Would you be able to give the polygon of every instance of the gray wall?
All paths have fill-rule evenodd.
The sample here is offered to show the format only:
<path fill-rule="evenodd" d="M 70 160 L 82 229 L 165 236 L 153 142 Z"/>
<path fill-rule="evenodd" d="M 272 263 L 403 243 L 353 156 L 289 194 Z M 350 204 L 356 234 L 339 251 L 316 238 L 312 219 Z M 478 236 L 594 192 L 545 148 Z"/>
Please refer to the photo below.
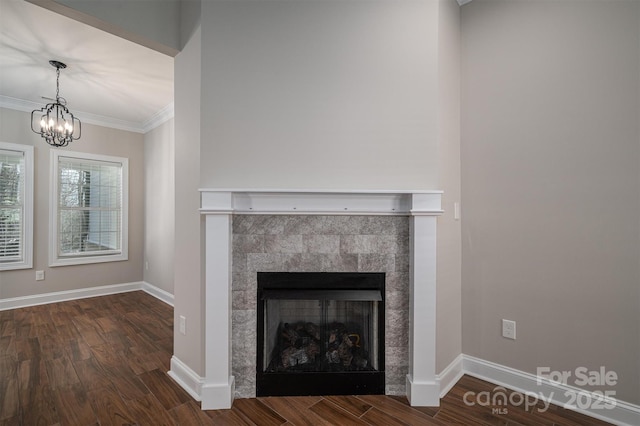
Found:
<path fill-rule="evenodd" d="M 175 143 L 177 148 L 175 152 L 175 233 L 174 280 L 174 317 L 178 324 L 178 317 L 182 315 L 187 319 L 186 335 L 174 332 L 174 354 L 197 374 L 204 375 L 203 336 L 204 315 L 202 305 L 204 290 L 201 258 L 203 251 L 200 240 L 204 229 L 201 225 L 199 185 L 200 181 L 200 137 L 201 116 L 200 112 L 201 94 L 201 30 L 198 28 L 183 50 L 175 57 Z"/>
<path fill-rule="evenodd" d="M 460 165 L 460 8 L 455 0 L 439 0 L 438 53 L 438 158 L 439 184 L 437 188 L 444 191 L 442 205 L 446 213 L 437 219 L 437 277 L 436 360 L 436 372 L 440 372 L 450 364 L 462 351 L 461 300 L 461 222 L 454 219 L 454 203 L 461 200 Z"/>
<path fill-rule="evenodd" d="M 175 137 L 174 120 L 172 119 L 155 128 L 144 135 L 144 180 L 145 184 L 144 197 L 145 218 L 144 223 L 144 281 L 170 293 L 173 295 L 174 270 L 175 192 L 175 176 L 174 172 L 175 162 Z"/>
<path fill-rule="evenodd" d="M 0 108 L 0 141 L 34 146 L 35 185 L 34 212 L 34 260 L 32 269 L 0 272 L 0 298 L 10 298 L 108 285 L 142 281 L 143 226 L 144 214 L 144 182 L 143 135 L 135 133 L 86 124 L 82 126 L 82 138 L 68 146 L 67 150 L 115 156 L 128 157 L 129 164 L 129 261 L 111 262 L 96 264 L 53 267 L 48 267 L 50 154 L 50 148 L 41 137 L 29 130 L 30 113 Z M 35 282 L 35 270 L 45 270 L 45 280 Z"/>
<path fill-rule="evenodd" d="M 202 115 L 206 120 L 206 137 L 201 150 L 201 186 L 206 187 L 281 188 L 433 189 L 437 186 L 437 56 L 438 2 L 417 0 L 397 1 L 388 0 L 327 2 L 323 1 L 244 1 L 202 2 L 202 69 L 206 75 L 202 87 Z"/>
<path fill-rule="evenodd" d="M 464 199 L 463 249 L 463 353 L 535 374 L 537 367 L 572 371 L 581 366 L 595 370 L 602 366 L 618 373 L 617 399 L 640 404 L 639 362 L 640 358 L 640 218 L 639 59 L 640 2 L 632 1 L 535 1 L 475 0 L 462 8 L 462 191 Z M 517 320 L 517 341 L 503 339 L 501 335 L 501 318 Z"/>

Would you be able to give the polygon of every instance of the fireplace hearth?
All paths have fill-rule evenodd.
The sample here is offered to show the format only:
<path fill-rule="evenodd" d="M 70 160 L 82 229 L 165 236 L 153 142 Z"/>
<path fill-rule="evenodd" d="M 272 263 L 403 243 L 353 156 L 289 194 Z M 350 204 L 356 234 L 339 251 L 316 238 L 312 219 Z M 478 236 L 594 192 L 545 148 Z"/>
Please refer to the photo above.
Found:
<path fill-rule="evenodd" d="M 261 396 L 385 394 L 384 349 L 384 273 L 340 273 L 322 272 L 316 273 L 258 272 L 258 305 L 256 395 Z"/>

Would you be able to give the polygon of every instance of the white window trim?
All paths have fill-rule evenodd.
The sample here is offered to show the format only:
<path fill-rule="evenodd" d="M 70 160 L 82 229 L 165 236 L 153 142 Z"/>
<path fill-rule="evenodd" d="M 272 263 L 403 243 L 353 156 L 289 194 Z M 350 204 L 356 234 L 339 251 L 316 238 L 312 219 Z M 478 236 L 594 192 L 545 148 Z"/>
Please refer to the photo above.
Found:
<path fill-rule="evenodd" d="M 128 172 L 129 170 L 127 158 L 102 155 L 78 152 L 64 151 L 53 149 L 50 156 L 51 161 L 50 168 L 51 173 L 50 186 L 50 191 L 49 238 L 49 266 L 54 267 L 72 265 L 100 263 L 107 262 L 124 261 L 128 260 L 128 199 L 129 185 Z M 118 254 L 73 257 L 59 256 L 58 251 L 58 203 L 59 199 L 58 184 L 58 173 L 59 157 L 63 157 L 76 158 L 82 160 L 91 160 L 116 163 L 122 163 L 122 179 L 121 222 L 122 226 L 121 239 L 121 252 Z"/>
<path fill-rule="evenodd" d="M 10 262 L 0 263 L 0 271 L 20 269 L 29 269 L 33 267 L 33 220 L 34 186 L 34 151 L 33 146 L 3 142 L 0 142 L 0 149 L 22 152 L 24 154 L 25 170 L 24 195 L 24 208 L 23 227 L 24 231 L 23 252 L 23 259 L 18 261 Z"/>

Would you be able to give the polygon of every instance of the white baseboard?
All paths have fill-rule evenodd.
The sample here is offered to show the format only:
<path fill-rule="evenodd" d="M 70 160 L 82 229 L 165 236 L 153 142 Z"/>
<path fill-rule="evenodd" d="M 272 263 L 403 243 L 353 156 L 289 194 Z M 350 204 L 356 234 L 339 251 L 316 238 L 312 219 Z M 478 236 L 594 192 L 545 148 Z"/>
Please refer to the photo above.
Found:
<path fill-rule="evenodd" d="M 202 397 L 201 408 L 205 410 L 231 409 L 233 403 L 235 394 L 235 377 L 231 375 L 226 383 L 204 383 L 202 387 L 202 391 L 201 395 Z"/>
<path fill-rule="evenodd" d="M 196 373 L 174 355 L 171 359 L 171 369 L 167 374 L 190 395 L 197 401 L 200 401 L 202 410 L 230 409 L 233 403 L 235 392 L 235 379 L 232 375 L 226 383 L 205 383 L 205 379 Z"/>
<path fill-rule="evenodd" d="M 437 380 L 424 382 L 419 382 L 414 380 L 411 374 L 406 374 L 406 396 L 411 406 L 426 407 L 438 407 L 440 402 L 439 389 L 439 384 Z"/>
<path fill-rule="evenodd" d="M 0 299 L 0 311 L 59 302 L 120 293 L 142 290 L 142 282 L 127 283 L 95 287 L 55 292 L 5 299 Z"/>
<path fill-rule="evenodd" d="M 170 366 L 170 370 L 167 374 L 197 401 L 201 401 L 202 386 L 204 381 L 205 380 L 201 377 L 174 355 L 171 359 Z"/>
<path fill-rule="evenodd" d="M 142 290 L 149 294 L 166 303 L 173 306 L 173 295 L 157 287 L 145 282 L 133 282 L 127 283 L 94 287 L 32 295 L 14 298 L 0 299 L 0 311 L 40 305 L 80 299 L 128 292 Z"/>
<path fill-rule="evenodd" d="M 160 288 L 146 282 L 142 282 L 142 285 L 141 289 L 147 293 L 153 296 L 167 304 L 173 307 L 174 305 L 174 295 Z"/>
<path fill-rule="evenodd" d="M 462 373 L 526 394 L 538 395 L 552 403 L 598 419 L 618 425 L 626 425 L 635 426 L 640 425 L 640 406 L 617 400 L 614 408 L 590 408 L 594 405 L 589 402 L 601 401 L 601 397 L 591 392 L 571 386 L 550 381 L 532 374 L 466 355 L 462 355 Z M 580 395 L 584 408 L 567 405 L 576 403 L 575 395 Z"/>
<path fill-rule="evenodd" d="M 435 376 L 440 385 L 440 398 L 444 397 L 450 390 L 460 379 L 464 375 L 463 366 L 463 359 L 464 355 L 460 354 L 439 374 Z"/>

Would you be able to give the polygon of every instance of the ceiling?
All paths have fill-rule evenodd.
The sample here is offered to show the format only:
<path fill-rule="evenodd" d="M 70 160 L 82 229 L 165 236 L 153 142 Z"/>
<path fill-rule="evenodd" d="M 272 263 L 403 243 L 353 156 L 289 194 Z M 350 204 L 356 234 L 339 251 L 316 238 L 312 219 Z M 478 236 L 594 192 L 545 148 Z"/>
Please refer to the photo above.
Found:
<path fill-rule="evenodd" d="M 133 131 L 144 132 L 173 114 L 173 58 L 27 2 L 23 0 L 0 0 L 0 106 L 29 111 L 40 108 L 51 101 L 42 97 L 55 98 L 56 82 L 56 70 L 47 62 L 52 59 L 67 63 L 67 68 L 60 73 L 60 96 L 67 100 L 67 107 L 84 123 L 98 124 Z"/>

